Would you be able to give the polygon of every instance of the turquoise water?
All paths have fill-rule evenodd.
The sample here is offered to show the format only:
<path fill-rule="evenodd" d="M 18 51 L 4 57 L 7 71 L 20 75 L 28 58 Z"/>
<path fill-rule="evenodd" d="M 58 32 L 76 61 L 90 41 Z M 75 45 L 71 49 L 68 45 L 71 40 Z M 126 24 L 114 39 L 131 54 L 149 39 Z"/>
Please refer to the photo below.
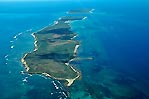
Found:
<path fill-rule="evenodd" d="M 41 99 L 58 99 L 61 97 L 64 99 L 64 96 L 61 92 L 69 91 L 70 93 L 71 99 L 148 99 L 149 93 L 149 76 L 148 72 L 149 68 L 149 57 L 148 59 L 149 54 L 148 49 L 149 51 L 149 18 L 148 20 L 149 14 L 146 12 L 149 12 L 149 2 L 144 0 L 145 1 L 132 1 L 110 1 L 82 2 L 35 2 L 7 2 L 0 3 L 0 46 L 1 44 L 0 53 L 0 67 L 1 65 L 0 74 L 0 99 L 34 99 L 32 98 Z M 80 70 L 82 74 L 82 78 L 74 83 L 71 87 L 65 88 L 55 80 L 45 78 L 40 75 L 28 75 L 25 71 L 23 66 L 20 61 L 20 60 L 24 53 L 32 51 L 34 48 L 33 44 L 34 40 L 31 34 L 47 25 L 51 24 L 60 17 L 66 15 L 65 12 L 71 9 L 78 9 L 82 8 L 94 8 L 95 10 L 93 14 L 84 14 L 80 16 L 85 16 L 89 17 L 85 20 L 73 22 L 71 25 L 73 31 L 78 33 L 80 35 L 75 39 L 80 41 L 81 45 L 78 50 L 78 57 L 83 58 L 90 57 L 94 60 L 80 60 L 72 62 L 73 66 L 79 70 Z M 62 87 L 62 90 L 56 90 L 53 84 L 53 80 L 57 85 L 57 86 Z"/>

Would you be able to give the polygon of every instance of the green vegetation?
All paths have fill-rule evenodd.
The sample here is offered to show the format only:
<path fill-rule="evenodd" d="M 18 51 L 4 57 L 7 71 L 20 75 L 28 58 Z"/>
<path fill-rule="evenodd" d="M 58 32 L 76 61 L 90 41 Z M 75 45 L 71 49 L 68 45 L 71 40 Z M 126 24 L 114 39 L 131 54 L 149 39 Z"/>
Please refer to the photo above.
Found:
<path fill-rule="evenodd" d="M 78 46 L 79 44 L 79 42 L 71 39 L 77 35 L 70 30 L 71 28 L 69 24 L 70 23 L 65 21 L 81 20 L 84 18 L 82 17 L 62 17 L 64 18 L 60 18 L 54 25 L 45 27 L 45 28 L 33 34 L 33 35 L 35 39 L 35 50 L 32 52 L 27 54 L 23 57 L 23 61 L 22 61 L 26 67 L 27 68 L 28 68 L 27 72 L 31 74 L 41 74 L 45 73 L 52 78 L 60 80 L 73 79 L 77 78 L 79 75 L 80 77 L 80 73 L 67 64 L 71 59 L 75 58 L 75 55 L 74 50 L 77 44 Z"/>

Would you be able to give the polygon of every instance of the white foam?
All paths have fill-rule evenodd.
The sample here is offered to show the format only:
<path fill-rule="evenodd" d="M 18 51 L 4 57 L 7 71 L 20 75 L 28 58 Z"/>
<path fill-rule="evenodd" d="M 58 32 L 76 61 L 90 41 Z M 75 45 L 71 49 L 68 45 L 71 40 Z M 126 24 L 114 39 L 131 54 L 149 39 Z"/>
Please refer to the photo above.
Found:
<path fill-rule="evenodd" d="M 15 41 L 10 41 L 11 43 Z"/>
<path fill-rule="evenodd" d="M 34 45 L 35 47 L 34 52 L 38 50 L 37 42 L 37 38 L 35 37 L 34 33 L 30 34 L 32 35 L 35 41 L 34 40 Z"/>
<path fill-rule="evenodd" d="M 26 80 L 28 77 L 25 77 Z"/>
<path fill-rule="evenodd" d="M 92 12 L 96 9 L 91 9 L 89 12 L 90 13 L 94 13 Z"/>
<path fill-rule="evenodd" d="M 56 81 L 60 84 L 61 84 L 60 81 Z"/>
<path fill-rule="evenodd" d="M 59 88 L 53 80 L 52 82 L 53 84 L 56 89 L 60 89 Z"/>
<path fill-rule="evenodd" d="M 15 48 L 13 47 L 15 46 L 11 46 L 11 49 Z"/>
<path fill-rule="evenodd" d="M 24 74 L 24 71 L 19 72 L 22 74 Z"/>
<path fill-rule="evenodd" d="M 74 54 L 78 53 L 77 52 L 78 47 L 79 49 L 79 45 L 76 45 L 74 50 Z"/>
<path fill-rule="evenodd" d="M 70 23 L 70 21 L 66 21 L 63 23 Z"/>
<path fill-rule="evenodd" d="M 7 56 L 9 55 L 5 55 L 5 58 L 9 57 Z"/>
<path fill-rule="evenodd" d="M 21 31 L 18 35 L 18 36 L 22 34 L 22 33 Z"/>
<path fill-rule="evenodd" d="M 33 75 L 29 74 L 27 75 L 31 76 Z"/>
<path fill-rule="evenodd" d="M 23 33 L 21 32 L 19 33 L 12 38 L 17 39 L 17 37 L 21 35 Z M 12 40 L 11 42 L 13 42 Z"/>
<path fill-rule="evenodd" d="M 75 36 L 70 39 L 73 39 L 75 38 L 79 35 L 75 35 Z"/>
<path fill-rule="evenodd" d="M 59 20 L 63 19 L 61 18 L 57 19 Z"/>
<path fill-rule="evenodd" d="M 42 75 L 39 75 L 45 79 L 49 79 L 48 78 Z"/>
<path fill-rule="evenodd" d="M 33 29 L 30 29 L 26 30 L 26 32 L 31 32 L 32 30 Z"/>
<path fill-rule="evenodd" d="M 66 63 L 64 64 L 68 66 L 69 64 L 70 63 Z"/>
<path fill-rule="evenodd" d="M 59 87 L 55 86 L 56 89 L 59 89 Z"/>
<path fill-rule="evenodd" d="M 27 79 L 24 79 L 21 81 L 26 82 L 27 82 Z"/>
<path fill-rule="evenodd" d="M 70 63 L 71 62 L 75 59 L 72 59 L 70 60 L 66 63 L 64 64 L 68 66 Z M 60 82 L 59 81 L 59 83 L 60 83 Z"/>
<path fill-rule="evenodd" d="M 17 35 L 12 38 L 16 39 L 17 37 Z"/>
<path fill-rule="evenodd" d="M 62 93 L 66 98 L 67 96 L 63 91 Z"/>
<path fill-rule="evenodd" d="M 54 21 L 54 24 L 58 24 L 58 21 Z"/>
<path fill-rule="evenodd" d="M 87 19 L 87 17 L 85 17 L 81 20 L 83 20 Z"/>

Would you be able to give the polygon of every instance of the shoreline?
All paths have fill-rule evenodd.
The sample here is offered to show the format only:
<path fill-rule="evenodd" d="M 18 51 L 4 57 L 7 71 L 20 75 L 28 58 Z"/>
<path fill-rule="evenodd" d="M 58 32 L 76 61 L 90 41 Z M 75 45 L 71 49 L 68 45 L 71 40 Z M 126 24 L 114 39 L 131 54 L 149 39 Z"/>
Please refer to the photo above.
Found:
<path fill-rule="evenodd" d="M 42 75 L 43 75 L 50 78 L 54 79 L 59 80 L 67 81 L 69 83 L 67 85 L 68 87 L 72 85 L 74 81 L 80 77 L 81 76 L 80 72 L 76 71 L 71 65 L 70 67 L 76 72 L 77 72 L 78 75 L 74 78 L 72 79 L 66 79 L 53 77 L 49 74 L 47 73 L 42 73 Z"/>
<path fill-rule="evenodd" d="M 78 74 L 75 78 L 71 79 L 66 79 L 67 83 L 68 82 L 67 86 L 71 86 L 75 80 L 79 78 L 81 76 L 80 72 L 73 68 L 75 67 L 71 66 L 70 66 L 73 71 L 74 71 Z M 68 66 L 69 66 L 69 65 L 68 64 Z"/>
<path fill-rule="evenodd" d="M 24 59 L 25 59 L 25 57 L 29 54 L 27 53 L 26 53 L 21 60 L 21 61 L 25 67 L 26 71 L 28 72 L 30 68 L 29 67 Z"/>
<path fill-rule="evenodd" d="M 75 47 L 74 52 L 74 56 L 76 56 L 77 51 L 80 45 L 78 43 Z"/>
<path fill-rule="evenodd" d="M 34 45 L 35 49 L 34 47 L 34 52 L 38 50 L 37 42 L 38 42 L 36 37 L 35 34 L 35 33 L 30 34 L 33 36 L 34 40 Z"/>
<path fill-rule="evenodd" d="M 77 73 L 77 76 L 75 78 L 71 79 L 65 79 L 52 77 L 50 74 L 46 73 L 40 73 L 46 76 L 47 77 L 48 77 L 58 80 L 66 80 L 68 82 L 67 86 L 71 86 L 75 80 L 79 78 L 81 76 L 80 72 L 79 72 L 72 67 L 74 66 L 70 66 L 70 67 L 73 71 Z M 29 53 L 26 53 L 21 60 L 21 61 L 25 67 L 26 71 L 27 72 L 28 72 L 30 68 L 29 67 L 24 59 Z M 66 62 L 65 65 L 68 66 L 69 66 L 69 61 L 70 62 L 74 60 L 72 58 L 70 61 L 69 59 L 68 65 Z"/>
<path fill-rule="evenodd" d="M 85 17 L 81 20 L 83 20 L 87 19 L 87 17 Z"/>
<path fill-rule="evenodd" d="M 96 9 L 91 9 L 89 12 L 90 13 L 94 13 L 92 12 Z"/>
<path fill-rule="evenodd" d="M 25 67 L 27 73 L 29 70 L 30 69 L 25 60 L 25 58 L 28 54 L 32 52 L 33 51 L 26 53 L 25 53 L 21 59 L 21 61 Z M 34 51 L 33 49 L 34 52 L 38 50 L 37 41 L 36 37 L 35 37 L 34 33 L 30 34 L 33 36 L 34 40 Z"/>

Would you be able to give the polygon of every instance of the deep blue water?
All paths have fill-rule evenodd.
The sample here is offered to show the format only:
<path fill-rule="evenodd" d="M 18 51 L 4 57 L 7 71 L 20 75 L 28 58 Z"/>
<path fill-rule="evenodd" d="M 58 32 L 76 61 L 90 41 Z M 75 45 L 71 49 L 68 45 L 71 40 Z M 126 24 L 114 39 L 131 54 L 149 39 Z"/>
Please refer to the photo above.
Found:
<path fill-rule="evenodd" d="M 120 98 L 115 96 L 118 95 L 116 91 L 118 90 L 122 91 L 124 86 L 128 89 L 126 92 L 133 89 L 139 91 L 136 96 L 138 95 L 138 99 L 148 99 L 146 98 L 142 98 L 139 92 L 143 92 L 149 96 L 149 76 L 148 72 L 149 68 L 149 16 L 149 2 L 144 0 L 143 1 L 139 0 L 123 1 L 125 0 L 117 1 L 105 0 L 107 1 L 81 2 L 40 2 L 0 2 L 0 67 L 1 65 L 0 74 L 0 99 L 34 99 L 32 98 L 41 99 L 59 99 L 55 89 L 52 83 L 53 79 L 46 79 L 38 75 L 29 76 L 28 74 L 21 74 L 24 69 L 20 61 L 20 60 L 24 53 L 34 50 L 33 39 L 31 33 L 40 29 L 49 24 L 51 24 L 60 17 L 66 15 L 65 12 L 71 9 L 90 8 L 94 8 L 95 10 L 93 14 L 83 14 L 83 16 L 89 17 L 85 20 L 72 23 L 72 30 L 78 33 L 80 35 L 75 39 L 81 41 L 81 45 L 78 51 L 78 57 L 93 57 L 94 60 L 85 60 L 72 63 L 77 68 L 82 71 L 82 80 L 75 82 L 73 86 L 69 89 L 71 93 L 72 99 L 97 99 L 91 96 L 97 96 L 95 91 L 101 91 L 104 96 L 100 95 L 101 99 L 106 99 L 110 94 L 107 95 L 108 91 L 104 91 L 107 87 L 109 91 L 113 91 L 112 95 L 110 99 L 118 99 Z M 121 92 L 120 96 L 123 96 L 125 92 Z M 13 38 L 20 33 L 22 34 L 16 37 L 18 38 Z M 118 83 L 118 87 L 115 87 L 115 83 Z M 120 74 L 120 78 L 115 80 Z M 132 84 L 133 87 L 127 88 Z M 84 89 L 93 89 L 87 91 Z M 27 82 L 23 80 L 27 78 Z M 6 54 L 9 57 L 5 58 Z M 54 95 L 49 94 L 54 92 Z M 30 29 L 33 31 L 26 31 Z M 136 97 L 131 99 L 137 99 Z M 14 48 L 10 47 L 14 46 Z M 134 83 L 130 83 L 130 81 Z M 103 88 L 103 90 L 99 89 Z M 131 91 L 135 93 L 135 91 Z"/>

